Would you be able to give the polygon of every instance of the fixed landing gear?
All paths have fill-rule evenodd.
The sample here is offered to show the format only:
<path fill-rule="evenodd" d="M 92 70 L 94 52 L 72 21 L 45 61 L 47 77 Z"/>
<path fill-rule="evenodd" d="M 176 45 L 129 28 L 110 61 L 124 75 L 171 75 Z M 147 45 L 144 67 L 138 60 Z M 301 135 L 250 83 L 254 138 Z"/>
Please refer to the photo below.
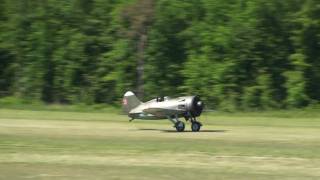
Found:
<path fill-rule="evenodd" d="M 191 117 L 190 120 L 191 118 L 191 129 L 193 132 L 197 132 L 201 130 L 200 129 L 202 125 L 201 123 L 197 121 L 195 117 Z"/>
<path fill-rule="evenodd" d="M 194 121 L 196 122 L 192 122 L 191 127 L 191 128 L 193 132 L 198 132 L 200 129 L 202 125 L 200 122 Z"/>
<path fill-rule="evenodd" d="M 183 132 L 185 128 L 185 124 L 181 121 L 179 121 L 175 123 L 175 127 L 178 132 Z"/>
<path fill-rule="evenodd" d="M 178 116 L 179 115 L 175 115 L 167 118 L 173 123 L 175 128 L 176 128 L 177 132 L 183 132 L 185 129 L 185 124 L 181 121 L 179 121 Z"/>
<path fill-rule="evenodd" d="M 173 116 L 167 118 L 173 123 L 175 128 L 176 128 L 177 132 L 183 132 L 185 129 L 185 123 L 181 121 L 180 122 L 177 115 Z M 187 122 L 189 119 L 191 123 L 191 128 L 192 132 L 196 132 L 200 131 L 202 125 L 201 123 L 197 121 L 195 117 L 188 117 L 186 118 L 185 116 Z"/>

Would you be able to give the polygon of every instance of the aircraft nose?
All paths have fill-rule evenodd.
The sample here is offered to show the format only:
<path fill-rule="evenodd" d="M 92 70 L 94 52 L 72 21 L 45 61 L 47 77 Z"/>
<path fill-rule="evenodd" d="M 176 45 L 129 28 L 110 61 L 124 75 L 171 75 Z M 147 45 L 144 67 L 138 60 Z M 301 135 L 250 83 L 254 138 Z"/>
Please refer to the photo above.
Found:
<path fill-rule="evenodd" d="M 201 114 L 204 107 L 204 103 L 202 102 L 198 96 L 195 96 L 192 101 L 192 104 L 190 112 L 191 112 L 192 116 L 194 116 L 195 117 L 200 115 Z"/>

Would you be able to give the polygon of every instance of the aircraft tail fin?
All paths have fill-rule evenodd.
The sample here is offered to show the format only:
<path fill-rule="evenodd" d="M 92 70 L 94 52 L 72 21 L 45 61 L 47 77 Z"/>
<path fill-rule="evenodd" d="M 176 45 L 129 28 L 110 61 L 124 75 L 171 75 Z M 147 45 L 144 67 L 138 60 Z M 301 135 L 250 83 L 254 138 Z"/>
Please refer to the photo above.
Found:
<path fill-rule="evenodd" d="M 133 109 L 143 103 L 136 97 L 136 96 L 133 92 L 129 91 L 125 93 L 123 98 L 122 107 L 124 111 L 124 112 L 128 113 Z"/>

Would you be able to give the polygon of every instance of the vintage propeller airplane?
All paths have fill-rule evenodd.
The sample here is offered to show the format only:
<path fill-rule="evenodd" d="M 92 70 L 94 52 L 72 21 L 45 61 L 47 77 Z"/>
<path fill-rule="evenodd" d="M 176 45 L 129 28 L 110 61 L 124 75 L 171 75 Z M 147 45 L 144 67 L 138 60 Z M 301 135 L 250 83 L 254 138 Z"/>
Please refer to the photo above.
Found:
<path fill-rule="evenodd" d="M 191 129 L 195 132 L 199 131 L 202 125 L 201 123 L 197 121 L 196 117 L 200 116 L 204 107 L 204 103 L 200 100 L 199 96 L 188 96 L 175 98 L 163 97 L 159 97 L 146 102 L 142 102 L 137 98 L 133 92 L 129 91 L 124 94 L 123 101 L 123 109 L 126 113 L 131 119 L 130 121 L 135 120 L 133 119 L 152 120 L 169 119 L 174 125 L 174 126 L 178 132 L 184 131 L 185 127 L 184 122 L 180 121 L 178 117 L 184 117 L 186 121 L 191 121 Z"/>

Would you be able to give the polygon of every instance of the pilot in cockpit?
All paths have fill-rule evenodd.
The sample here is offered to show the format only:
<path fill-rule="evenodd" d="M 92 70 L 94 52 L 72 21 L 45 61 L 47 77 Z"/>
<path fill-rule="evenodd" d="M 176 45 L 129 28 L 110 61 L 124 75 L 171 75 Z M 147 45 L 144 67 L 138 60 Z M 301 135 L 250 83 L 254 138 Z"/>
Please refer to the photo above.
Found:
<path fill-rule="evenodd" d="M 164 101 L 164 97 L 162 96 L 156 98 L 156 102 L 163 102 Z"/>
<path fill-rule="evenodd" d="M 156 102 L 161 102 L 166 101 L 170 99 L 168 96 L 161 96 L 156 98 Z"/>

